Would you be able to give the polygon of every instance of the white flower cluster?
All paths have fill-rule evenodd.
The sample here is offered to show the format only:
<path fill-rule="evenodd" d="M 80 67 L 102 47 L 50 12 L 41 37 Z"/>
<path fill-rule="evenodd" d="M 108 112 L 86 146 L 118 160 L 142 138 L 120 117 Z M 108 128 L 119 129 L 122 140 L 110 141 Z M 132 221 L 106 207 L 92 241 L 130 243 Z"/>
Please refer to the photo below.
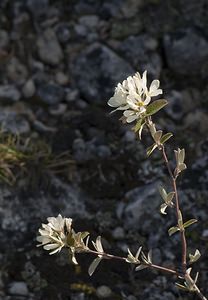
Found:
<path fill-rule="evenodd" d="M 146 107 L 150 102 L 152 97 L 158 96 L 158 95 L 162 94 L 162 89 L 159 89 L 160 81 L 158 80 L 153 80 L 148 90 L 147 85 L 147 71 L 145 71 L 142 76 L 142 78 L 138 71 L 134 76 L 130 76 L 125 80 L 117 85 L 115 92 L 108 102 L 109 106 L 116 108 L 115 110 L 122 110 L 127 123 L 130 123 L 140 118 L 146 111 Z"/>
<path fill-rule="evenodd" d="M 52 251 L 48 254 L 53 254 L 57 252 L 60 252 L 63 247 L 67 245 L 67 236 L 71 231 L 72 218 L 63 218 L 59 213 L 58 217 L 51 217 L 47 218 L 48 222 L 48 224 L 42 224 L 42 227 L 43 228 L 39 229 L 40 236 L 37 237 L 37 241 L 41 243 L 37 246 L 43 246 L 44 250 Z"/>

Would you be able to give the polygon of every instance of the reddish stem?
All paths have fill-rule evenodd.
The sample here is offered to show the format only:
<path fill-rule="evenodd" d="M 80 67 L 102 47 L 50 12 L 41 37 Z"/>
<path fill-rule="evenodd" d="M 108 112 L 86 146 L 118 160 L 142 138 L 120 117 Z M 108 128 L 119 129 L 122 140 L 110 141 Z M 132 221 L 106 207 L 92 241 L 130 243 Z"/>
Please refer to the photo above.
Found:
<path fill-rule="evenodd" d="M 105 259 L 114 259 L 121 260 L 126 262 L 126 257 L 123 257 L 110 254 L 100 252 L 89 249 L 87 252 L 94 254 L 99 256 L 99 255 L 103 257 Z M 177 275 L 178 277 L 178 275 L 177 271 L 168 268 L 153 264 L 147 264 L 146 263 L 147 267 L 161 271 L 172 274 L 173 275 Z"/>
<path fill-rule="evenodd" d="M 177 220 L 179 220 L 179 216 L 180 210 L 178 193 L 177 188 L 176 179 L 174 176 L 169 163 L 166 153 L 164 145 L 161 146 L 161 147 L 163 158 L 166 164 L 169 174 L 171 178 L 172 183 L 174 192 L 175 192 L 175 204 L 176 214 Z M 186 268 L 187 264 L 186 260 L 187 254 L 187 244 L 185 235 L 185 231 L 186 230 L 182 229 L 180 231 L 182 246 L 182 268 L 184 275 L 186 272 Z"/>

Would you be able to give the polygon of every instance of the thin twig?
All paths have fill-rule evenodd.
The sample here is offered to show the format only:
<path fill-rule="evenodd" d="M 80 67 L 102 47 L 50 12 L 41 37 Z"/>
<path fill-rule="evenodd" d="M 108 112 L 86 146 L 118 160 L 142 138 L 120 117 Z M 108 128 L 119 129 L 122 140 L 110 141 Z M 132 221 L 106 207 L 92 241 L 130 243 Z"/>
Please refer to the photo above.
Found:
<path fill-rule="evenodd" d="M 114 259 L 121 260 L 126 262 L 126 257 L 123 257 L 110 254 L 102 252 L 95 251 L 90 249 L 88 249 L 87 252 L 90 253 L 100 256 L 101 256 L 105 259 Z M 171 269 L 161 266 L 153 264 L 146 264 L 147 267 L 164 272 L 169 273 L 173 275 L 177 275 L 178 277 L 178 274 L 176 270 Z M 143 262 L 142 264 L 144 264 Z"/>
<path fill-rule="evenodd" d="M 200 299 L 204 300 L 208 300 L 202 293 L 194 281 L 188 273 L 186 273 L 185 278 L 188 278 L 192 283 L 195 290 L 195 292 L 199 297 Z"/>
<path fill-rule="evenodd" d="M 171 179 L 172 184 L 175 195 L 175 207 L 177 222 L 178 222 L 180 214 L 180 209 L 178 193 L 177 188 L 176 178 L 173 173 L 171 167 L 166 153 L 164 144 L 160 144 L 159 143 L 158 148 L 162 153 L 163 158 L 164 160 Z M 185 231 L 182 227 L 182 229 L 180 229 L 181 242 L 182 246 L 182 260 L 181 258 L 183 274 L 185 275 L 186 274 L 187 266 L 186 260 L 187 254 L 187 244 L 185 235 Z M 146 117 L 148 118 L 146 119 L 148 127 L 150 128 L 152 122 L 150 117 Z"/>
<path fill-rule="evenodd" d="M 149 267 L 157 270 L 167 272 L 174 275 L 178 276 L 178 272 L 175 270 L 167 268 L 153 264 L 152 264 L 150 265 L 149 266 Z"/>
<path fill-rule="evenodd" d="M 124 257 L 114 255 L 105 253 L 104 252 L 100 252 L 89 249 L 88 248 L 87 252 L 93 254 L 100 256 L 101 256 L 106 259 L 114 259 L 126 261 L 126 258 Z"/>
<path fill-rule="evenodd" d="M 201 300 L 208 300 L 202 293 L 198 287 L 195 282 L 187 272 L 187 244 L 186 239 L 185 232 L 184 228 L 180 228 L 180 232 L 182 248 L 182 261 L 181 259 L 183 273 L 184 279 L 188 278 L 192 283 L 193 285 L 194 291 L 198 296 Z M 173 188 L 175 195 L 175 209 L 177 221 L 179 224 L 180 214 L 180 207 L 178 193 L 176 180 L 177 178 L 172 171 L 168 158 L 166 153 L 164 144 L 160 145 L 159 143 L 158 148 L 162 153 L 163 158 L 165 162 L 168 172 L 170 176 Z M 151 123 L 152 122 L 150 117 L 146 119 L 148 127 L 150 127 Z M 178 279 L 181 276 L 175 271 L 173 274 L 177 275 Z M 157 265 L 154 269 L 159 269 Z"/>
<path fill-rule="evenodd" d="M 169 161 L 166 154 L 165 147 L 163 144 L 161 147 L 162 151 L 162 155 L 166 165 L 171 178 L 172 183 L 175 194 L 175 207 L 176 211 L 177 221 L 179 220 L 179 216 L 180 210 L 179 200 L 177 188 L 176 178 L 175 178 L 171 169 Z M 181 229 L 180 231 L 182 247 L 182 268 L 184 275 L 186 272 L 186 268 L 187 264 L 186 260 L 187 254 L 187 244 L 185 235 L 185 231 L 183 228 L 183 230 Z"/>

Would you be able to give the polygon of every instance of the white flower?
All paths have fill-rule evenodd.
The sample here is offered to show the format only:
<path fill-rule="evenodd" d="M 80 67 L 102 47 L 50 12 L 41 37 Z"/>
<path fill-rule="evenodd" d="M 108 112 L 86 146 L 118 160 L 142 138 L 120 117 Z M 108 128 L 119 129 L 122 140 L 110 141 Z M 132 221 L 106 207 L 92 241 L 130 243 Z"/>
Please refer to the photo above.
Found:
<path fill-rule="evenodd" d="M 129 107 L 126 101 L 127 99 L 128 89 L 127 80 L 125 80 L 121 83 L 123 84 L 119 83 L 115 90 L 114 96 L 109 99 L 108 104 L 110 106 L 116 108 L 114 111 L 119 110 L 125 110 Z"/>
<path fill-rule="evenodd" d="M 37 246 L 43 246 L 44 249 L 49 251 L 52 250 L 49 254 L 53 254 L 57 252 L 60 252 L 63 247 L 66 246 L 66 238 L 68 233 L 70 233 L 72 220 L 71 218 L 64 218 L 59 214 L 56 218 L 54 217 L 50 217 L 46 220 L 48 220 L 48 224 L 42 224 L 42 228 L 39 229 L 40 236 L 37 237 L 37 241 L 41 243 Z"/>
<path fill-rule="evenodd" d="M 64 218 L 59 214 L 57 218 L 53 217 L 51 217 L 47 218 L 48 222 L 48 226 L 52 228 L 52 229 L 56 231 L 61 231 L 59 232 L 63 231 L 65 223 L 65 218 Z"/>
<path fill-rule="evenodd" d="M 146 113 L 146 107 L 150 102 L 152 97 L 159 96 L 157 95 L 162 94 L 162 90 L 158 88 L 160 84 L 159 80 L 153 80 L 148 90 L 147 85 L 147 70 L 141 75 L 137 72 L 134 76 L 130 76 L 125 80 L 121 84 L 119 83 L 115 90 L 114 96 L 108 101 L 108 105 L 117 109 L 115 110 L 124 110 L 123 114 L 126 119 L 126 122 L 129 123 L 134 121 L 137 119 L 141 118 L 142 114 Z"/>
<path fill-rule="evenodd" d="M 151 100 L 151 97 L 154 97 L 159 95 L 162 94 L 162 89 L 159 89 L 160 81 L 158 80 L 153 80 L 150 86 L 149 90 L 147 90 L 146 94 L 147 98 L 150 98 Z"/>

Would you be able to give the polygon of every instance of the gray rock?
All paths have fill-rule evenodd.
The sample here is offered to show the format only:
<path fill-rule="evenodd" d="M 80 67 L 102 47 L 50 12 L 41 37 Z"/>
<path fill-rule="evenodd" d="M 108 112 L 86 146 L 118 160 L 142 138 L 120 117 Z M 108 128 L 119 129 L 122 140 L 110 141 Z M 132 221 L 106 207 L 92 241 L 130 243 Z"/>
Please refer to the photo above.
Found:
<path fill-rule="evenodd" d="M 80 17 L 79 22 L 79 23 L 74 26 L 74 28 L 75 32 L 78 37 L 80 36 L 82 39 L 86 39 L 87 41 L 92 43 L 94 41 L 98 40 L 100 36 L 98 35 L 99 25 L 99 19 L 98 17 L 94 15 L 89 15 L 91 16 L 84 16 Z"/>
<path fill-rule="evenodd" d="M 194 130 L 196 130 L 197 133 L 202 135 L 202 136 L 206 135 L 208 124 L 208 120 L 206 111 L 200 110 L 199 109 L 194 111 L 187 114 L 187 115 L 184 120 L 184 128 L 188 128 Z"/>
<path fill-rule="evenodd" d="M 62 49 L 60 45 L 56 36 L 56 35 L 52 29 L 46 29 L 40 37 L 39 35 L 37 42 L 38 52 L 41 60 L 44 62 L 55 66 L 59 64 L 63 58 L 63 54 Z"/>
<path fill-rule="evenodd" d="M 30 125 L 28 121 L 22 116 L 18 114 L 14 111 L 6 111 L 6 110 L 0 112 L 0 120 L 1 126 L 3 131 L 10 132 L 14 134 L 25 134 L 30 132 Z"/>
<path fill-rule="evenodd" d="M 53 84 L 41 84 L 37 89 L 37 93 L 41 100 L 43 102 L 49 105 L 54 105 L 59 103 L 63 100 L 64 96 L 64 89 L 61 87 L 57 85 Z"/>
<path fill-rule="evenodd" d="M 111 17 L 114 17 L 121 16 L 122 12 L 121 10 L 122 4 L 125 2 L 122 0 L 116 0 L 112 1 L 106 0 L 108 1 L 103 1 L 101 11 L 102 16 L 103 16 L 107 19 Z"/>
<path fill-rule="evenodd" d="M 119 18 L 120 19 L 116 20 L 113 22 L 110 34 L 111 38 L 123 40 L 123 39 L 128 37 L 132 35 L 136 35 L 140 34 L 143 28 L 143 24 L 142 19 L 138 17 L 134 17 L 134 18 L 127 19 L 123 19 Z"/>
<path fill-rule="evenodd" d="M 49 0 L 27 0 L 27 6 L 29 10 L 34 17 L 38 17 L 43 15 L 46 14 L 49 4 Z"/>
<path fill-rule="evenodd" d="M 81 99 L 79 99 L 79 100 L 75 102 L 76 107 L 80 109 L 86 109 L 89 104 L 85 101 Z"/>
<path fill-rule="evenodd" d="M 91 141 L 86 142 L 82 139 L 80 138 L 78 138 L 74 140 L 72 148 L 73 148 L 73 153 L 75 158 L 78 162 L 82 162 L 87 161 L 93 159 L 97 151 L 93 140 Z"/>
<path fill-rule="evenodd" d="M 73 300 L 85 300 L 86 299 L 85 294 L 86 293 L 79 293 L 73 294 L 73 292 L 70 296 L 70 299 Z"/>
<path fill-rule="evenodd" d="M 125 132 L 123 139 L 125 143 L 130 143 L 135 141 L 136 137 L 134 132 L 133 131 L 129 131 L 129 130 Z"/>
<path fill-rule="evenodd" d="M 99 147 L 98 145 L 97 152 L 98 157 L 102 158 L 106 158 L 111 156 L 111 152 L 110 148 L 106 145 L 100 145 Z"/>
<path fill-rule="evenodd" d="M 45 287 L 47 286 L 47 281 L 41 277 L 40 269 L 29 260 L 28 259 L 24 265 L 24 268 L 22 272 L 21 273 L 22 277 L 27 284 L 29 289 L 30 289 L 33 291 L 40 291 Z"/>
<path fill-rule="evenodd" d="M 36 131 L 43 133 L 45 132 L 52 133 L 56 132 L 58 130 L 54 127 L 48 126 L 42 122 L 38 120 L 34 120 L 33 125 Z"/>
<path fill-rule="evenodd" d="M 166 111 L 170 117 L 176 120 L 181 120 L 184 114 L 183 106 L 183 102 L 184 100 L 182 95 L 179 91 L 173 90 L 173 92 L 172 90 L 168 96 L 169 104 L 167 107 Z"/>
<path fill-rule="evenodd" d="M 157 53 L 156 51 L 158 44 L 157 40 L 145 34 L 137 36 L 131 36 L 124 40 L 121 44 L 119 48 L 119 49 L 129 62 L 131 62 L 136 69 L 141 72 L 141 71 L 148 70 L 148 74 L 151 74 L 153 78 L 158 78 L 160 74 L 162 66 L 161 58 L 160 57 Z"/>
<path fill-rule="evenodd" d="M 112 292 L 110 288 L 108 286 L 102 285 L 103 286 L 99 286 L 96 291 L 96 293 L 98 297 L 98 298 L 105 299 L 103 298 L 108 298 L 112 296 Z"/>
<path fill-rule="evenodd" d="M 8 33 L 4 30 L 0 30 L 0 49 L 6 48 L 8 46 L 9 42 L 9 38 Z"/>
<path fill-rule="evenodd" d="M 88 31 L 86 27 L 84 25 L 80 24 L 76 24 L 74 27 L 74 28 L 76 35 L 80 36 L 81 37 L 86 37 L 88 33 Z"/>
<path fill-rule="evenodd" d="M 9 288 L 9 293 L 13 295 L 20 296 L 28 296 L 29 292 L 27 286 L 25 282 L 15 282 L 11 283 L 11 284 Z"/>
<path fill-rule="evenodd" d="M 66 85 L 69 81 L 69 79 L 67 75 L 60 71 L 58 72 L 57 72 L 55 76 L 55 81 L 56 79 L 57 84 L 62 85 Z"/>
<path fill-rule="evenodd" d="M 122 5 L 121 6 L 121 10 L 125 18 L 131 18 L 135 16 L 138 12 L 139 9 L 143 3 L 143 0 L 127 0 L 129 1 L 124 1 Z"/>
<path fill-rule="evenodd" d="M 0 86 L 0 100 L 7 100 L 16 102 L 17 101 L 20 99 L 21 95 L 18 89 L 12 85 L 2 85 L 4 86 Z"/>
<path fill-rule="evenodd" d="M 75 6 L 75 10 L 79 15 L 83 15 L 96 14 L 99 10 L 101 2 L 100 0 L 94 1 L 93 2 L 90 0 L 77 0 Z"/>
<path fill-rule="evenodd" d="M 60 103 L 54 107 L 53 105 L 49 110 L 50 114 L 54 116 L 57 116 L 62 115 L 66 112 L 67 108 L 67 105 L 63 103 Z"/>
<path fill-rule="evenodd" d="M 73 149 L 75 152 L 78 151 L 84 151 L 85 147 L 85 143 L 83 139 L 82 138 L 78 138 L 74 140 L 73 145 Z"/>
<path fill-rule="evenodd" d="M 202 25 L 203 21 L 204 21 L 203 18 L 205 16 L 204 11 L 204 5 L 206 1 L 202 0 L 194 1 L 187 0 L 183 0 L 180 4 L 181 14 L 182 14 L 184 19 L 188 20 L 190 22 L 191 20 L 191 24 Z M 204 28 L 205 30 L 207 29 L 205 28 Z"/>
<path fill-rule="evenodd" d="M 143 187 L 136 188 L 130 191 L 125 194 L 125 199 L 126 197 L 128 204 L 126 205 L 122 205 L 118 204 L 118 210 L 121 218 L 125 220 L 125 224 L 126 228 L 138 228 L 139 224 L 142 224 L 142 229 L 146 230 L 150 227 L 151 223 L 155 222 L 154 218 L 152 218 L 152 212 L 159 208 L 159 205 L 161 201 L 157 194 L 157 188 L 159 184 L 158 183 L 149 184 Z"/>
<path fill-rule="evenodd" d="M 89 217 L 88 211 L 85 205 L 85 200 L 88 201 L 87 196 L 78 188 L 68 184 L 61 182 L 62 181 L 54 176 L 51 180 L 51 184 L 53 187 L 54 194 L 48 197 L 42 193 L 40 195 L 32 196 L 27 198 L 27 205 L 22 209 L 24 199 L 14 194 L 10 195 L 14 201 L 8 201 L 8 197 L 7 190 L 1 187 L 0 195 L 1 217 L 1 227 L 0 236 L 1 240 L 6 239 L 13 234 L 10 240 L 10 245 L 14 243 L 14 245 L 26 237 L 25 235 L 31 234 L 31 239 L 30 243 L 33 243 L 32 238 L 37 237 L 37 231 L 41 224 L 41 220 L 45 222 L 47 217 L 52 216 L 57 216 L 59 213 L 67 217 L 88 219 Z M 5 249 L 10 246 L 8 244 L 4 244 L 0 249 Z M 32 218 L 35 222 L 31 223 Z M 58 203 L 62 205 L 57 205 Z"/>
<path fill-rule="evenodd" d="M 127 300 L 137 300 L 137 298 L 135 296 L 131 295 L 130 294 L 127 298 Z"/>
<path fill-rule="evenodd" d="M 66 95 L 65 100 L 68 102 L 72 102 L 76 100 L 76 102 L 79 98 L 79 91 L 77 89 L 73 89 L 67 88 L 66 91 Z"/>
<path fill-rule="evenodd" d="M 162 259 L 161 250 L 159 248 L 155 248 L 153 251 L 152 257 L 153 256 L 154 263 L 160 265 L 162 261 Z"/>
<path fill-rule="evenodd" d="M 70 28 L 68 24 L 66 23 L 61 23 L 57 26 L 56 30 L 56 34 L 59 41 L 59 42 L 64 44 L 68 42 L 70 40 L 71 36 Z"/>
<path fill-rule="evenodd" d="M 208 229 L 204 229 L 202 233 L 202 237 L 206 239 L 208 239 Z"/>
<path fill-rule="evenodd" d="M 125 237 L 125 233 L 123 228 L 121 227 L 116 227 L 112 232 L 112 236 L 116 239 L 123 239 Z"/>
<path fill-rule="evenodd" d="M 182 75 L 192 75 L 199 74 L 206 75 L 208 70 L 208 43 L 203 36 L 196 32 L 190 29 L 183 32 L 179 32 L 172 35 L 166 35 L 164 39 L 164 44 L 167 61 L 169 67 L 175 72 Z"/>
<path fill-rule="evenodd" d="M 97 15 L 86 15 L 88 16 L 83 16 L 79 18 L 79 23 L 84 26 L 90 30 L 97 30 L 98 25 L 99 21 L 99 19 Z"/>
<path fill-rule="evenodd" d="M 23 87 L 22 92 L 24 97 L 27 98 L 31 98 L 35 93 L 36 89 L 34 81 L 31 79 L 29 79 L 25 84 Z"/>
<path fill-rule="evenodd" d="M 90 102 L 98 102 L 105 101 L 102 103 L 106 103 L 106 101 L 112 94 L 116 84 L 126 78 L 126 76 L 134 73 L 134 71 L 130 65 L 126 61 L 121 58 L 114 52 L 107 47 L 99 43 L 95 43 L 84 50 L 77 58 L 74 64 L 74 71 L 78 86 L 86 99 Z"/>
<path fill-rule="evenodd" d="M 24 84 L 28 75 L 28 71 L 25 65 L 16 57 L 12 57 L 12 58 L 9 62 L 7 66 L 7 74 L 8 78 L 17 84 Z"/>

